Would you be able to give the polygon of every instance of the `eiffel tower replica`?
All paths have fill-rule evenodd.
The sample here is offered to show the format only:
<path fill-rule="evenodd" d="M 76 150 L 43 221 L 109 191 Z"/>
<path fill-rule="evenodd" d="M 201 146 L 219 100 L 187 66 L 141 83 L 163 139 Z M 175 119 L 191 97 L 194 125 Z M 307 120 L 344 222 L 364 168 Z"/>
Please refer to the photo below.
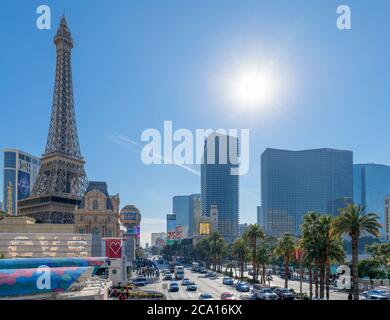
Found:
<path fill-rule="evenodd" d="M 74 106 L 71 64 L 71 51 L 73 47 L 73 41 L 64 16 L 62 16 L 59 28 L 53 42 L 56 47 L 56 71 L 50 127 L 45 151 L 42 156 L 40 169 L 32 191 L 29 197 L 18 202 L 18 214 L 34 218 L 41 223 L 73 224 L 75 208 L 80 203 L 88 183 L 84 167 L 84 160 L 81 155 L 77 131 Z"/>

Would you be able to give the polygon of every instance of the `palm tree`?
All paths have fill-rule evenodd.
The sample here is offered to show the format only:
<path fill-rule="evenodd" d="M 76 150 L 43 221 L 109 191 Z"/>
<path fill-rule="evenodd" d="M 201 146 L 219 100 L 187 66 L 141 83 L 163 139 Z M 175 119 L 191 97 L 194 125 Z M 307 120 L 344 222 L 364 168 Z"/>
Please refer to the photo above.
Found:
<path fill-rule="evenodd" d="M 353 294 L 354 300 L 359 300 L 358 275 L 358 241 L 361 235 L 368 233 L 378 237 L 380 234 L 381 225 L 378 221 L 379 218 L 377 214 L 373 213 L 365 213 L 365 207 L 360 205 L 348 204 L 345 208 L 341 209 L 339 214 L 334 221 L 333 225 L 334 233 L 340 236 L 346 234 L 351 237 L 352 247 L 352 265 L 353 287 Z"/>
<path fill-rule="evenodd" d="M 233 274 L 233 268 L 235 268 L 234 258 L 233 249 L 233 243 L 227 243 L 226 248 L 225 256 L 227 261 L 226 270 L 226 272 L 229 272 L 232 277 Z"/>
<path fill-rule="evenodd" d="M 390 262 L 390 243 L 374 243 L 366 246 L 366 250 L 375 260 L 379 261 L 382 266 L 387 266 Z"/>
<path fill-rule="evenodd" d="M 326 299 L 329 300 L 329 280 L 331 272 L 330 268 L 330 264 L 333 262 L 338 264 L 341 265 L 344 263 L 345 257 L 345 253 L 343 245 L 341 238 L 337 238 L 331 237 L 329 242 L 328 245 L 328 256 L 326 264 L 327 271 L 326 272 L 328 279 L 327 277 L 326 288 Z"/>
<path fill-rule="evenodd" d="M 210 249 L 210 244 L 209 239 L 205 238 L 201 238 L 196 244 L 195 247 L 195 251 L 200 260 L 205 262 L 206 268 L 209 268 L 210 260 L 210 254 L 211 250 Z"/>
<path fill-rule="evenodd" d="M 210 244 L 210 248 L 212 259 L 213 266 L 213 270 L 216 271 L 216 269 L 218 261 L 218 257 L 221 249 L 220 246 L 221 245 L 220 241 L 222 238 L 221 234 L 217 232 L 213 232 L 208 239 Z"/>
<path fill-rule="evenodd" d="M 294 253 L 295 243 L 294 237 L 290 234 L 285 233 L 283 237 L 279 239 L 275 252 L 277 255 L 282 256 L 284 260 L 285 270 L 285 288 L 288 288 L 288 282 L 289 264 L 292 259 Z"/>
<path fill-rule="evenodd" d="M 237 260 L 240 272 L 240 276 L 241 280 L 243 278 L 244 270 L 244 266 L 248 253 L 248 248 L 246 242 L 241 238 L 236 240 L 233 244 L 233 254 L 236 259 Z"/>
<path fill-rule="evenodd" d="M 344 259 L 344 251 L 341 240 L 340 236 L 339 236 L 332 232 L 332 227 L 334 218 L 329 215 L 320 215 L 318 228 L 319 226 L 318 234 L 319 234 L 317 246 L 319 254 L 319 260 L 321 265 L 320 270 L 320 297 L 323 298 L 324 296 L 325 285 L 326 287 L 326 297 L 329 301 L 329 280 L 331 271 L 330 266 L 331 261 L 335 261 L 341 263 Z"/>
<path fill-rule="evenodd" d="M 263 230 L 259 225 L 255 224 L 250 224 L 248 228 L 245 232 L 243 236 L 244 240 L 247 240 L 252 250 L 252 255 L 253 275 L 253 280 L 255 280 L 257 276 L 256 263 L 256 249 L 257 241 L 260 239 L 264 239 L 265 235 Z"/>
<path fill-rule="evenodd" d="M 261 242 L 256 251 L 256 260 L 257 270 L 259 270 L 259 266 L 262 265 L 262 270 L 261 283 L 265 283 L 266 273 L 266 265 L 270 263 L 270 251 L 265 242 Z"/>
<path fill-rule="evenodd" d="M 302 233 L 302 239 L 301 243 L 306 253 L 305 257 L 305 261 L 308 265 L 309 285 L 310 300 L 313 296 L 313 263 L 318 259 L 317 240 L 318 234 L 319 216 L 316 212 L 311 211 L 304 216 L 303 223 L 301 227 Z M 314 274 L 316 286 L 316 298 L 318 295 L 317 267 L 315 263 Z"/>

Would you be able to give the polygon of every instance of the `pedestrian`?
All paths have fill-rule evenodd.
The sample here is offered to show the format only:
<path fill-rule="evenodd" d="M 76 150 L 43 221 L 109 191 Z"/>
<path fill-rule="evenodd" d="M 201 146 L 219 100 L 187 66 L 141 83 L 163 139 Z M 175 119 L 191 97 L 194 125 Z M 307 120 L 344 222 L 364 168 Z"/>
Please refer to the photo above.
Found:
<path fill-rule="evenodd" d="M 348 300 L 354 300 L 351 298 L 353 298 L 352 294 L 350 291 L 348 295 Z"/>
<path fill-rule="evenodd" d="M 118 293 L 116 289 L 115 287 L 112 293 L 112 297 L 117 298 L 118 297 Z"/>

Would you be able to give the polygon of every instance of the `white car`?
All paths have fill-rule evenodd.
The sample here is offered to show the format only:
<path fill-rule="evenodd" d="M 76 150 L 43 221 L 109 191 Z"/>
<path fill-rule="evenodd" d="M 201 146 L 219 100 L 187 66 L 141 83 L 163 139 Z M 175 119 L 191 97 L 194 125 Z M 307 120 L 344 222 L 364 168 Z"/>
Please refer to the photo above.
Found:
<path fill-rule="evenodd" d="M 256 298 L 262 300 L 278 300 L 278 295 L 270 288 L 262 288 L 260 291 L 255 293 Z"/>
<path fill-rule="evenodd" d="M 173 275 L 170 273 L 166 273 L 164 276 L 163 280 L 165 280 L 172 281 L 173 279 Z"/>

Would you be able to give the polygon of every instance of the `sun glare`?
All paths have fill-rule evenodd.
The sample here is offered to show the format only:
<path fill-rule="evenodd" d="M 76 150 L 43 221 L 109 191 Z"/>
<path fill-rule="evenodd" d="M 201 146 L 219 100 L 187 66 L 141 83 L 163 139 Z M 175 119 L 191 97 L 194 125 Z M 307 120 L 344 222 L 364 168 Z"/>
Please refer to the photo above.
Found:
<path fill-rule="evenodd" d="M 268 104 L 275 95 L 276 86 L 276 82 L 272 73 L 268 70 L 262 70 L 254 67 L 252 68 L 248 68 L 237 73 L 232 82 L 231 81 L 232 86 L 231 91 L 233 95 L 233 98 L 236 104 L 243 108 L 256 108 Z"/>

